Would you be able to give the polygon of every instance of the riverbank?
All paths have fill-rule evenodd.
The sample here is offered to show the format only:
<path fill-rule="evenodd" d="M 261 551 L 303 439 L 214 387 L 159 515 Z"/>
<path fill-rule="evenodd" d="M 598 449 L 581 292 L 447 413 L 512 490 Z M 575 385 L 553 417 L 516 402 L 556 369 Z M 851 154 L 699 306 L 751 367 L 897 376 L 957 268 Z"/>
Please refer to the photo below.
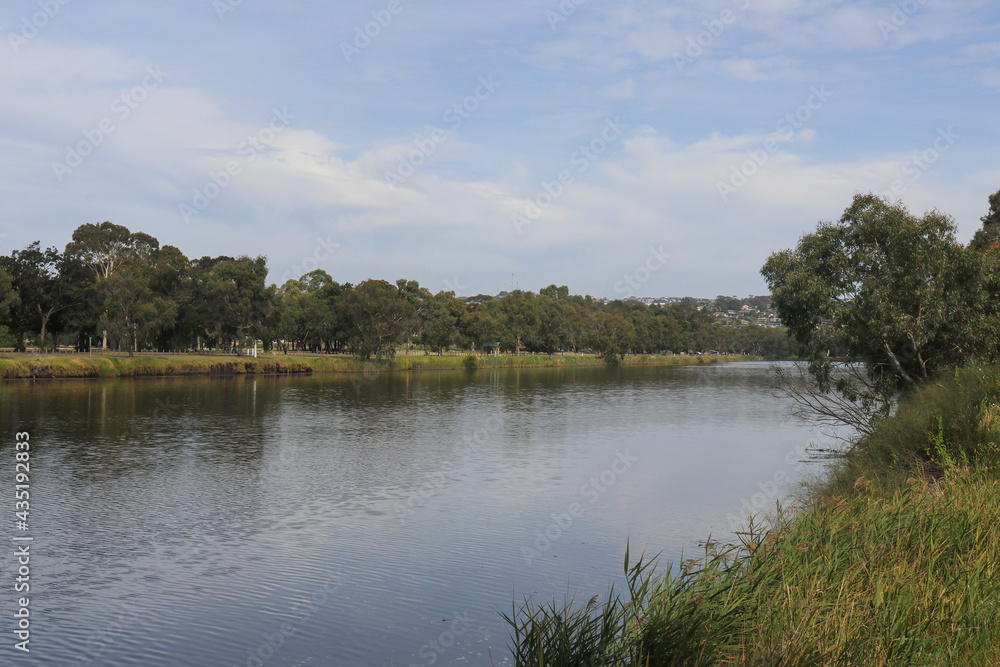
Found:
<path fill-rule="evenodd" d="M 488 355 L 467 355 L 427 356 L 412 354 L 397 357 L 390 362 L 361 361 L 346 355 L 261 355 L 257 358 L 228 355 L 177 355 L 95 356 L 68 354 L 51 355 L 12 355 L 0 357 L 0 379 L 132 377 L 203 375 L 288 374 L 317 373 L 362 373 L 428 370 L 449 370 L 469 368 L 468 357 L 473 356 L 475 368 L 581 367 L 606 365 L 603 360 L 592 354 L 498 356 Z M 735 355 L 639 355 L 625 357 L 621 363 L 626 366 L 647 365 L 689 365 L 750 360 L 754 357 Z"/>
<path fill-rule="evenodd" d="M 797 508 L 772 518 L 768 526 L 752 522 L 736 545 L 709 544 L 703 555 L 655 575 L 649 563 L 625 564 L 627 592 L 583 609 L 527 604 L 508 618 L 514 632 L 516 664 L 805 665 L 1000 665 L 1000 453 L 1000 371 L 970 367 L 926 386 L 907 399 L 894 417 L 883 422 L 872 436 L 855 447 L 824 484 L 813 489 Z"/>

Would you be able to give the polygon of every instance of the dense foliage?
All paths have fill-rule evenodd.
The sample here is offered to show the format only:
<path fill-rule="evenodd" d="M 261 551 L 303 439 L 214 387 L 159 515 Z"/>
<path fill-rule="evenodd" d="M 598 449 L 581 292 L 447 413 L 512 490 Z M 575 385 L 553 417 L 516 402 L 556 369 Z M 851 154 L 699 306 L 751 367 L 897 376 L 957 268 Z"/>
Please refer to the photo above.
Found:
<path fill-rule="evenodd" d="M 829 388 L 832 350 L 866 363 L 870 382 L 866 390 L 889 396 L 910 391 L 945 370 L 972 359 L 991 359 L 996 357 L 1000 318 L 997 228 L 1000 217 L 1000 192 L 990 197 L 991 212 L 982 219 L 983 227 L 967 248 L 955 239 L 955 222 L 936 210 L 917 217 L 900 204 L 892 204 L 871 194 L 857 195 L 837 223 L 820 223 L 816 231 L 801 238 L 796 248 L 774 253 L 761 270 L 772 291 L 774 304 L 790 334 L 799 342 L 821 387 Z M 848 394 L 859 391 L 857 387 L 842 387 Z"/>
<path fill-rule="evenodd" d="M 268 271 L 265 257 L 205 257 L 190 260 L 174 246 L 161 246 L 155 237 L 107 222 L 80 226 L 63 252 L 35 244 L 0 259 L 0 325 L 7 327 L 6 345 L 25 350 L 29 338 L 42 349 L 67 344 L 84 351 L 91 344 L 130 352 L 144 350 L 179 351 L 209 348 L 239 350 L 255 341 L 287 351 L 344 352 L 363 358 L 391 358 L 398 348 L 418 346 L 436 354 L 450 348 L 484 351 L 552 353 L 591 350 L 613 361 L 628 353 L 709 352 L 788 356 L 794 351 L 781 328 L 756 326 L 724 326 L 709 313 L 714 309 L 747 305 L 735 298 L 721 297 L 714 302 L 686 299 L 681 303 L 650 307 L 636 300 L 608 302 L 570 294 L 566 286 L 551 285 L 535 293 L 517 290 L 497 297 L 482 295 L 463 299 L 444 291 L 433 294 L 413 280 L 367 280 L 356 285 L 338 283 L 324 270 L 315 270 L 279 286 L 266 284 Z"/>

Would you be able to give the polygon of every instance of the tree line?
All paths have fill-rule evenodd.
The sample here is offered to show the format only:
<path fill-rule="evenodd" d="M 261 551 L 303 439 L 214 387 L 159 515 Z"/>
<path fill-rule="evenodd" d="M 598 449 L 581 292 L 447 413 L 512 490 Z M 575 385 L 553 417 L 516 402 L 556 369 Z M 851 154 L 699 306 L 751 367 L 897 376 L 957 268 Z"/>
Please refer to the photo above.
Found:
<path fill-rule="evenodd" d="M 44 350 L 67 344 L 82 352 L 95 347 L 124 351 L 241 350 L 259 339 L 266 349 L 353 354 L 363 359 L 391 359 L 399 349 L 418 349 L 439 354 L 450 348 L 518 354 L 592 351 L 611 360 L 631 353 L 710 352 L 789 356 L 794 350 L 781 329 L 753 326 L 739 328 L 722 326 L 690 300 L 667 306 L 648 307 L 637 301 L 607 301 L 571 294 L 566 286 L 551 285 L 536 292 L 524 291 L 460 298 L 447 290 L 434 294 L 414 280 L 366 280 L 356 285 L 336 282 L 327 272 L 318 269 L 280 285 L 268 284 L 266 257 L 224 256 L 190 259 L 174 246 L 161 246 L 155 237 L 108 222 L 78 226 L 64 250 L 41 248 L 39 241 L 0 259 L 0 344 L 23 352 L 31 341 Z"/>

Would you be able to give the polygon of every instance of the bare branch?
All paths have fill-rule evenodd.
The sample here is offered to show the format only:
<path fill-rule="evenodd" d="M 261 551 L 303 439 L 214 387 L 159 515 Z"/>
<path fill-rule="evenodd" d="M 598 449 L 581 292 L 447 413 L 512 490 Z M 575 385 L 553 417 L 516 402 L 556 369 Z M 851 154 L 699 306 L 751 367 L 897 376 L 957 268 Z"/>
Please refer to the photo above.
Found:
<path fill-rule="evenodd" d="M 830 436 L 846 442 L 855 443 L 871 435 L 876 427 L 877 422 L 891 414 L 893 407 L 891 396 L 879 388 L 871 381 L 863 364 L 847 363 L 835 365 L 834 372 L 840 391 L 820 391 L 806 363 L 796 363 L 791 366 L 774 364 L 770 370 L 775 383 L 773 388 L 775 395 L 790 398 L 794 404 L 792 415 L 797 418 L 824 428 Z M 837 432 L 846 426 L 852 429 L 852 434 L 845 437 Z"/>

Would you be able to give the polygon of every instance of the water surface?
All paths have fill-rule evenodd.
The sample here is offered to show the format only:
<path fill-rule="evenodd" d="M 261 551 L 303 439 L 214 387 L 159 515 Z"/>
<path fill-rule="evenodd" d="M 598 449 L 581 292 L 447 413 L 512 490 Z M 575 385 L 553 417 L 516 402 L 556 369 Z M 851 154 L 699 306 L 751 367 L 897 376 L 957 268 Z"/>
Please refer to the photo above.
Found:
<path fill-rule="evenodd" d="M 0 386 L 5 441 L 0 449 L 0 495 L 13 510 L 13 431 L 31 433 L 32 636 L 30 657 L 13 650 L 13 638 L 0 647 L 2 664 L 76 665 L 334 665 L 505 664 L 509 635 L 499 613 L 531 593 L 541 600 L 602 593 L 621 568 L 625 547 L 676 560 L 710 536 L 727 539 L 732 524 L 751 510 L 768 509 L 814 467 L 801 462 L 816 433 L 786 418 L 789 405 L 768 391 L 767 363 L 742 363 L 711 366 L 508 370 L 403 373 L 372 376 L 238 377 L 12 382 Z M 0 612 L 9 620 L 15 611 L 12 592 L 0 600 Z M 6 582 L 16 577 L 14 558 L 0 558 Z M 9 540 L 15 533 L 12 519 L 4 528 Z"/>

